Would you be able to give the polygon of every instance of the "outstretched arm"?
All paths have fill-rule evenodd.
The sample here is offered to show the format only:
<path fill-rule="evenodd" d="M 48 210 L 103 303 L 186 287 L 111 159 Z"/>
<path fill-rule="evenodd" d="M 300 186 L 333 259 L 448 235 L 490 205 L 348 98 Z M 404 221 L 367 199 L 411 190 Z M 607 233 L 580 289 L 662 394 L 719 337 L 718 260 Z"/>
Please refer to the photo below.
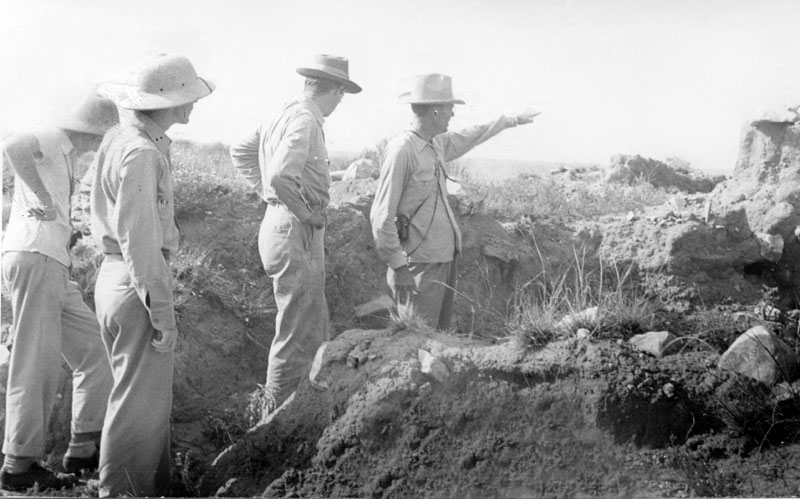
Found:
<path fill-rule="evenodd" d="M 433 140 L 441 141 L 445 157 L 445 161 L 448 162 L 456 159 L 470 151 L 474 147 L 488 140 L 507 128 L 531 123 L 535 120 L 533 119 L 541 113 L 533 109 L 527 109 L 520 113 L 509 115 L 504 115 L 491 122 L 476 126 L 457 132 L 451 132 L 439 135 Z"/>

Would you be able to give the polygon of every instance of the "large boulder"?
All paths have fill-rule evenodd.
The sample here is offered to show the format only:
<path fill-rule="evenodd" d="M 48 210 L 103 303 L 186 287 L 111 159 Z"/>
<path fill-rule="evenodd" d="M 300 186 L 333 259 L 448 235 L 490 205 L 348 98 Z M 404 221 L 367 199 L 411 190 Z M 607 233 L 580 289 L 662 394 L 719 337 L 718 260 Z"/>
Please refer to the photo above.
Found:
<path fill-rule="evenodd" d="M 800 365 L 797 357 L 790 347 L 775 335 L 762 326 L 755 326 L 739 336 L 723 355 L 719 358 L 718 367 L 736 372 L 770 386 L 782 381 L 790 382 L 796 379 Z"/>
<path fill-rule="evenodd" d="M 800 294 L 800 193 L 800 127 L 784 122 L 758 121 L 743 128 L 739 156 L 734 172 L 734 177 L 719 185 L 709 196 L 712 218 L 719 220 L 725 220 L 733 215 L 745 218 L 748 228 L 756 235 L 762 249 L 760 258 L 745 266 L 745 272 L 763 279 L 767 284 L 782 288 L 789 294 Z"/>
<path fill-rule="evenodd" d="M 670 285 L 686 296 L 708 304 L 730 299 L 740 302 L 754 302 L 760 298 L 764 286 L 779 288 L 786 302 L 800 293 L 800 127 L 784 122 L 759 121 L 745 126 L 742 136 L 738 161 L 732 178 L 718 184 L 711 193 L 680 196 L 665 204 L 628 217 L 610 217 L 600 221 L 598 230 L 604 237 L 599 251 L 604 258 L 634 264 L 647 273 L 663 272 L 674 281 Z M 663 166 L 638 158 L 624 158 L 614 160 L 620 168 L 612 169 L 611 178 L 627 178 L 621 173 L 631 171 L 652 172 L 651 178 L 670 178 Z M 665 185 L 666 179 L 655 183 Z"/>

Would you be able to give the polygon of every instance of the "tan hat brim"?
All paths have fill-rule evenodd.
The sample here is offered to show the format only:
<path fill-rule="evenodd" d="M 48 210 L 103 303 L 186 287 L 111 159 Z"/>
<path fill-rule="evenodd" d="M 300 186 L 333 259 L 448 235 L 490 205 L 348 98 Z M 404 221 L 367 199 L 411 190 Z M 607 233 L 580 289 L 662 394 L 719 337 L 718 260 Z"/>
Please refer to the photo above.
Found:
<path fill-rule="evenodd" d="M 92 124 L 73 118 L 67 117 L 69 118 L 60 119 L 56 125 L 58 128 L 102 136 L 113 126 L 117 123 L 112 122 Z"/>
<path fill-rule="evenodd" d="M 196 101 L 211 94 L 217 86 L 211 81 L 198 77 L 192 86 L 176 91 L 165 92 L 161 94 L 155 94 L 143 92 L 131 86 L 123 84 L 105 84 L 100 87 L 99 92 L 103 95 L 115 101 L 119 107 L 132 110 L 153 110 L 173 108 Z"/>
<path fill-rule="evenodd" d="M 345 92 L 354 94 L 362 91 L 362 88 L 354 82 L 350 80 L 322 70 L 313 68 L 297 68 L 297 73 L 306 77 L 328 79 L 344 85 L 345 87 Z"/>
<path fill-rule="evenodd" d="M 429 105 L 444 104 L 465 104 L 465 101 L 458 99 L 453 98 L 453 99 L 428 100 L 420 99 L 411 99 L 411 92 L 405 92 L 399 96 L 400 100 L 406 103 L 411 104 Z"/>

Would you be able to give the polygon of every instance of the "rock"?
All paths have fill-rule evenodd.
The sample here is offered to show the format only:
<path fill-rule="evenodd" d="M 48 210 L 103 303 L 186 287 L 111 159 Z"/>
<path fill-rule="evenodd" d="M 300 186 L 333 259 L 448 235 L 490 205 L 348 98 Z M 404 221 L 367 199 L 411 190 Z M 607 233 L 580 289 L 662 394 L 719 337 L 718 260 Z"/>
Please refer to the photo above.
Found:
<path fill-rule="evenodd" d="M 373 160 L 362 158 L 351 163 L 344 172 L 341 180 L 344 182 L 348 182 L 357 179 L 366 178 L 377 179 L 380 174 L 380 170 Z"/>
<path fill-rule="evenodd" d="M 673 196 L 675 197 L 670 198 L 669 202 L 671 206 L 680 211 L 683 210 L 686 206 L 686 199 L 682 197 L 677 196 Z"/>
<path fill-rule="evenodd" d="M 779 234 L 771 234 L 757 233 L 755 236 L 759 243 L 761 256 L 766 260 L 773 262 L 779 262 L 782 256 L 784 245 L 783 237 Z"/>
<path fill-rule="evenodd" d="M 421 365 L 420 369 L 422 373 L 430 376 L 440 383 L 444 383 L 448 378 L 450 373 L 448 368 L 442 361 L 438 359 L 429 352 L 423 349 L 418 349 L 418 357 Z"/>
<path fill-rule="evenodd" d="M 771 387 L 782 380 L 793 381 L 798 373 L 798 359 L 789 346 L 772 333 L 762 326 L 755 326 L 738 337 L 718 361 L 718 368 L 733 371 L 756 380 Z"/>
<path fill-rule="evenodd" d="M 676 352 L 678 345 L 678 338 L 666 330 L 658 332 L 649 332 L 642 334 L 635 335 L 628 340 L 632 347 L 640 351 L 648 353 L 656 357 L 660 357 Z"/>

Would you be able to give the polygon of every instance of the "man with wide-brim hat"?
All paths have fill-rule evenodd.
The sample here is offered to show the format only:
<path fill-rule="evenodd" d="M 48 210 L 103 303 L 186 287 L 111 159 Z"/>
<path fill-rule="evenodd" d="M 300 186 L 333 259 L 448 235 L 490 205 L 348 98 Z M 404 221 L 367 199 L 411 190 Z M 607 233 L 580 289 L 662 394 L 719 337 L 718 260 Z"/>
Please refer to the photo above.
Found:
<path fill-rule="evenodd" d="M 451 329 L 457 270 L 457 257 L 461 248 L 461 233 L 448 201 L 446 163 L 456 159 L 507 128 L 532 122 L 538 112 L 529 109 L 513 116 L 501 116 L 494 121 L 457 132 L 448 132 L 449 123 L 454 114 L 454 105 L 465 102 L 453 96 L 451 77 L 441 74 L 424 74 L 413 79 L 410 90 L 401 95 L 401 99 L 410 105 L 413 115 L 411 127 L 387 143 L 384 153 L 379 182 L 370 217 L 378 255 L 388 264 L 387 281 L 393 292 L 400 317 L 419 316 L 430 326 L 443 330 Z"/>
<path fill-rule="evenodd" d="M 101 85 L 101 90 L 114 99 L 121 109 L 120 126 L 108 133 L 94 160 L 95 176 L 91 192 L 91 223 L 93 236 L 105 255 L 97 276 L 95 302 L 104 342 L 111 361 L 114 380 L 102 436 L 100 458 L 100 496 L 153 496 L 170 495 L 170 422 L 174 360 L 173 351 L 178 335 L 174 307 L 169 259 L 178 250 L 179 234 L 175 219 L 172 176 L 169 152 L 171 141 L 165 132 L 175 124 L 187 124 L 195 102 L 211 93 L 215 87 L 213 83 L 198 76 L 191 62 L 184 56 L 161 55 L 140 62 L 122 79 Z"/>
<path fill-rule="evenodd" d="M 270 348 L 262 411 L 263 418 L 288 398 L 308 371 L 319 346 L 329 338 L 328 310 L 325 295 L 324 237 L 326 220 L 325 211 L 329 203 L 330 170 L 323 127 L 324 119 L 336 109 L 345 93 L 358 93 L 362 88 L 350 79 L 348 58 L 319 54 L 310 65 L 296 69 L 298 73 L 306 78 L 303 96 L 286 104 L 276 117 L 263 123 L 251 134 L 230 148 L 233 163 L 267 204 L 259 235 L 259 250 L 265 270 L 273 280 L 273 289 L 278 309 L 274 339 Z"/>
<path fill-rule="evenodd" d="M 73 396 L 71 438 L 63 463 L 68 472 L 97 467 L 97 449 L 112 381 L 110 368 L 95 315 L 84 302 L 78 284 L 70 279 L 71 197 L 76 183 L 84 175 L 78 158 L 86 152 L 96 150 L 106 131 L 118 121 L 117 109 L 112 102 L 93 93 L 73 112 L 54 119 L 53 126 L 30 133 L 14 135 L 3 142 L 3 161 L 14 170 L 15 184 L 10 216 L 3 240 L 3 277 L 9 287 L 13 317 L 12 344 L 6 394 L 6 413 L 3 452 L 5 456 L 0 478 L 0 489 L 19 493 L 39 483 L 40 490 L 68 485 L 73 481 L 42 467 L 36 460 L 44 455 L 47 430 L 56 398 L 62 361 L 66 360 L 73 372 Z"/>

